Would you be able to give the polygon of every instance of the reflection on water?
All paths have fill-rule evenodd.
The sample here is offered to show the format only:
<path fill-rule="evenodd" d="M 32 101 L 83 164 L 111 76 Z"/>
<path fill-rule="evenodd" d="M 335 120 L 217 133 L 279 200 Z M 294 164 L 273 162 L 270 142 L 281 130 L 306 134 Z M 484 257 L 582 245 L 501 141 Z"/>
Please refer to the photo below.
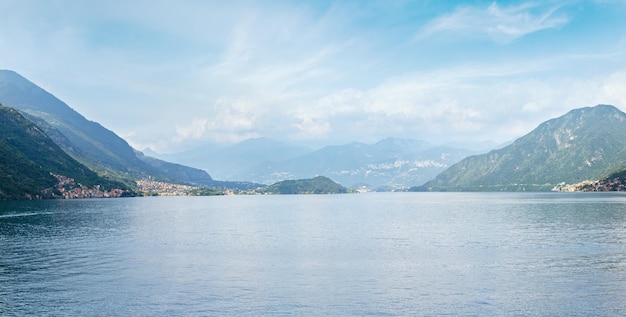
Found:
<path fill-rule="evenodd" d="M 619 194 L 521 193 L 380 193 L 376 194 L 306 196 L 165 197 L 0 203 L 0 315 L 346 315 L 626 315 L 626 196 Z"/>

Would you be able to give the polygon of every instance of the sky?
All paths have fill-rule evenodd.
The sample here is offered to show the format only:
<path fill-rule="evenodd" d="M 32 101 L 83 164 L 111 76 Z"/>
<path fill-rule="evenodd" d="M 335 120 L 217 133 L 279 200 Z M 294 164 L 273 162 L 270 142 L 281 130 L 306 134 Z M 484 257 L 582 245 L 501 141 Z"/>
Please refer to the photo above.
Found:
<path fill-rule="evenodd" d="M 265 137 L 293 144 L 312 145 L 342 144 L 354 141 L 372 143 L 387 137 L 419 139 L 434 143 L 495 141 L 508 142 L 529 132 L 539 124 L 577 108 L 609 103 L 625 111 L 626 105 L 626 0 L 565 1 L 368 1 L 364 0 L 322 1 L 203 1 L 128 0 L 86 1 L 62 0 L 0 0 L 0 69 L 12 69 L 56 96 L 81 114 L 118 134 L 139 150 L 149 148 L 160 153 L 175 153 L 207 143 L 231 144 L 250 138 Z"/>

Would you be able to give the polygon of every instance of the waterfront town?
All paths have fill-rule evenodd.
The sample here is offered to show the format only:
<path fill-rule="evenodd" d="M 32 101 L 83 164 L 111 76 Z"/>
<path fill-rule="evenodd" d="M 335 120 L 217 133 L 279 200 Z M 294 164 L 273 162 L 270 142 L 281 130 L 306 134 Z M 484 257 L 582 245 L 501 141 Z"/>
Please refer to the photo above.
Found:
<path fill-rule="evenodd" d="M 136 181 L 138 194 L 141 196 L 181 196 L 204 195 L 233 194 L 229 191 L 223 192 L 221 191 L 205 189 L 200 187 L 188 185 L 174 184 L 165 182 L 155 181 L 151 179 L 144 179 Z M 61 197 L 65 199 L 92 198 L 107 198 L 122 197 L 128 194 L 126 190 L 118 189 L 105 190 L 99 185 L 90 188 L 82 184 L 78 183 L 72 178 L 60 175 L 52 174 L 57 178 L 58 182 L 55 188 L 61 193 Z"/>
<path fill-rule="evenodd" d="M 122 197 L 126 191 L 119 189 L 103 190 L 99 184 L 91 188 L 89 188 L 77 182 L 72 178 L 60 175 L 52 174 L 57 178 L 58 182 L 56 188 L 61 194 L 63 199 L 86 198 L 99 198 Z"/>
<path fill-rule="evenodd" d="M 554 191 L 569 192 L 602 192 L 615 191 L 622 192 L 626 191 L 626 181 L 619 177 L 609 179 L 601 180 L 588 180 L 575 184 L 569 185 L 561 184 L 553 189 Z"/>
<path fill-rule="evenodd" d="M 136 181 L 136 183 L 139 191 L 145 196 L 185 196 L 189 195 L 191 191 L 197 188 L 197 187 L 186 185 L 175 184 L 151 180 L 152 179 L 143 179 Z"/>

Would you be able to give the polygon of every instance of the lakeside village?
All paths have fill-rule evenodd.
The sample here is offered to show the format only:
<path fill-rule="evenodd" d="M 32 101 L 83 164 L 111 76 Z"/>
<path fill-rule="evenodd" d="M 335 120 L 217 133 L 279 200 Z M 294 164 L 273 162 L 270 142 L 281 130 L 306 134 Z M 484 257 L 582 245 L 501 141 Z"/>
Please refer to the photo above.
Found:
<path fill-rule="evenodd" d="M 239 191 L 235 192 L 228 189 L 223 190 L 213 188 L 176 184 L 152 180 L 153 179 L 144 179 L 136 181 L 137 188 L 139 196 L 200 196 L 245 194 L 258 194 L 257 190 Z M 118 189 L 104 190 L 99 185 L 89 188 L 77 182 L 72 178 L 67 177 L 60 175 L 52 174 L 57 178 L 58 182 L 56 188 L 62 195 L 58 198 L 68 199 L 91 198 L 110 198 L 130 196 L 127 190 Z M 583 191 L 626 191 L 626 181 L 616 178 L 605 181 L 584 181 L 580 183 L 570 185 L 563 183 L 557 185 L 552 191 L 568 192 Z M 354 192 L 363 192 L 370 191 L 369 189 L 358 189 Z"/>
<path fill-rule="evenodd" d="M 231 195 L 235 193 L 230 190 L 222 190 L 210 188 L 186 185 L 175 184 L 156 181 L 149 179 L 145 179 L 136 181 L 138 191 L 140 196 L 197 196 L 220 195 Z M 103 190 L 100 185 L 89 188 L 77 182 L 72 178 L 53 174 L 58 180 L 56 188 L 61 194 L 60 198 L 67 199 L 92 198 L 112 198 L 128 196 L 128 191 L 120 189 Z"/>
<path fill-rule="evenodd" d="M 101 189 L 101 185 L 97 185 L 91 188 L 89 188 L 79 183 L 76 183 L 74 179 L 65 176 L 53 174 L 57 179 L 58 181 L 56 188 L 61 194 L 63 199 L 86 198 L 100 198 L 121 197 L 125 195 L 126 191 L 119 189 L 112 189 L 108 191 Z"/>
<path fill-rule="evenodd" d="M 145 179 L 136 181 L 138 188 L 143 195 L 144 196 L 197 196 L 220 195 L 231 195 L 236 194 L 231 190 L 221 190 L 213 188 L 176 184 L 157 181 L 149 179 Z"/>
<path fill-rule="evenodd" d="M 617 177 L 612 179 L 602 180 L 587 180 L 576 184 L 568 185 L 562 183 L 556 186 L 552 191 L 569 192 L 577 192 L 581 191 L 588 192 L 600 192 L 617 191 L 622 192 L 626 191 L 626 181 Z"/>

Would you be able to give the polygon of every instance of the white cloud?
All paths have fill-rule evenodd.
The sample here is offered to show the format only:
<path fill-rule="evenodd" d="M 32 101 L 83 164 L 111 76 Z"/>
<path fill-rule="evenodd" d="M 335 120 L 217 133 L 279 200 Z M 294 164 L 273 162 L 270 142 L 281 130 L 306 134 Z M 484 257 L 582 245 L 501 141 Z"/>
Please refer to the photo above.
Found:
<path fill-rule="evenodd" d="M 626 71 L 617 71 L 607 76 L 583 77 L 561 77 L 555 81 L 551 77 L 531 76 L 544 68 L 539 60 L 529 63 L 478 65 L 407 74 L 386 80 L 369 89 L 341 89 L 312 99 L 299 94 L 264 94 L 260 91 L 234 96 L 219 98 L 211 107 L 207 107 L 207 115 L 202 120 L 196 119 L 178 130 L 178 137 L 174 142 L 185 142 L 193 139 L 217 142 L 237 142 L 251 137 L 264 136 L 303 141 L 318 141 L 349 142 L 354 140 L 373 141 L 390 136 L 418 138 L 435 141 L 458 140 L 485 140 L 506 141 L 529 132 L 541 122 L 560 115 L 574 108 L 604 103 L 626 107 Z"/>
<path fill-rule="evenodd" d="M 603 81 L 598 94 L 601 98 L 605 98 L 607 104 L 619 105 L 626 108 L 626 70 L 622 70 L 614 73 L 609 76 Z"/>
<path fill-rule="evenodd" d="M 332 141 L 374 140 L 389 136 L 421 138 L 476 139 L 491 138 L 501 140 L 525 134 L 537 124 L 573 108 L 601 103 L 626 104 L 626 83 L 623 32 L 615 20 L 610 26 L 622 42 L 614 48 L 614 33 L 602 33 L 606 41 L 587 45 L 592 36 L 569 32 L 580 27 L 557 29 L 584 19 L 569 19 L 578 9 L 563 2 L 494 3 L 480 7 L 464 5 L 451 8 L 450 2 L 435 5 L 425 2 L 331 2 L 200 2 L 141 1 L 96 3 L 0 1 L 0 8 L 8 13 L 0 33 L 0 46 L 12 48 L 0 53 L 0 62 L 40 84 L 90 119 L 126 136 L 132 144 L 152 144 L 154 149 L 168 150 L 206 141 L 233 142 L 258 136 L 286 139 Z M 94 34 L 116 35 L 104 26 L 112 24 L 130 27 L 153 37 L 142 38 L 148 48 L 156 47 L 155 51 L 123 45 L 100 43 Z M 555 30 L 554 36 L 568 47 L 541 47 L 521 41 L 494 49 L 481 40 L 508 43 L 540 30 Z M 450 43 L 410 41 L 443 38 L 459 36 L 466 40 Z M 598 23 L 590 33 L 609 30 Z"/>
<path fill-rule="evenodd" d="M 194 118 L 191 123 L 185 126 L 176 126 L 177 136 L 173 139 L 178 142 L 185 141 L 189 139 L 198 139 L 204 136 L 205 132 L 207 131 L 207 127 L 208 119 L 204 118 Z"/>
<path fill-rule="evenodd" d="M 297 128 L 297 132 L 290 137 L 291 139 L 296 140 L 309 140 L 322 139 L 328 136 L 332 129 L 330 123 L 323 119 L 317 118 L 305 117 L 303 118 L 298 118 L 300 122 L 295 122 L 293 126 Z"/>
<path fill-rule="evenodd" d="M 257 118 L 263 112 L 256 112 L 248 107 L 245 101 L 223 97 L 218 100 L 216 104 L 210 107 L 210 117 L 194 118 L 186 125 L 176 127 L 176 135 L 172 140 L 173 143 L 183 143 L 195 140 L 208 141 L 219 143 L 229 143 L 238 142 L 253 137 L 261 136 L 257 133 L 264 127 L 258 125 Z"/>
<path fill-rule="evenodd" d="M 559 27 L 568 23 L 569 19 L 566 15 L 557 13 L 559 5 L 544 5 L 537 3 L 526 3 L 515 6 L 503 7 L 494 2 L 487 7 L 478 7 L 460 6 L 452 13 L 438 17 L 426 25 L 416 36 L 418 40 L 430 37 L 440 33 L 487 36 L 492 40 L 501 43 L 508 43 L 518 38 L 537 31 Z"/>

